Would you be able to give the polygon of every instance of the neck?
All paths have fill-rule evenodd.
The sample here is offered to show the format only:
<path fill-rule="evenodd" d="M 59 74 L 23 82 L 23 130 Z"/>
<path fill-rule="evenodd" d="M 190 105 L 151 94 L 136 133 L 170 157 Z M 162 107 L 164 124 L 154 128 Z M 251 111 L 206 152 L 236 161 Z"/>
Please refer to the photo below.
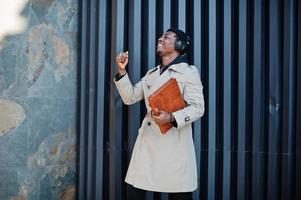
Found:
<path fill-rule="evenodd" d="M 165 66 L 169 64 L 176 58 L 180 55 L 179 53 L 175 53 L 167 56 L 163 56 L 161 57 L 162 65 Z"/>

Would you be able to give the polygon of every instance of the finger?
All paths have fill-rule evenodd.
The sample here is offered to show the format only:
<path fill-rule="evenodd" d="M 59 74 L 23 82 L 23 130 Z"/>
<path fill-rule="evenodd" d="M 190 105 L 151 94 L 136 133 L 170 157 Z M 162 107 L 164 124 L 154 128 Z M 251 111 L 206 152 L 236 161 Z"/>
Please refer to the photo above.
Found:
<path fill-rule="evenodd" d="M 160 124 L 160 120 L 156 119 L 154 119 L 154 122 L 158 124 L 159 122 Z"/>
<path fill-rule="evenodd" d="M 159 114 L 161 114 L 161 110 L 160 110 L 157 108 L 155 108 L 156 112 Z"/>
<path fill-rule="evenodd" d="M 119 57 L 126 60 L 128 57 L 124 55 L 122 55 Z"/>
<path fill-rule="evenodd" d="M 157 108 L 156 108 L 154 109 L 153 110 L 154 113 L 157 117 L 160 113 L 160 111 L 159 113 Z"/>
<path fill-rule="evenodd" d="M 153 109 L 151 109 L 151 115 L 152 117 L 156 115 L 155 110 Z"/>
<path fill-rule="evenodd" d="M 125 57 L 128 57 L 128 53 L 125 52 L 125 53 L 120 54 Z"/>
<path fill-rule="evenodd" d="M 121 56 L 120 58 L 119 56 L 119 60 L 126 61 L 128 59 L 126 58 Z"/>
<path fill-rule="evenodd" d="M 120 52 L 118 55 L 118 57 L 127 57 L 127 53 L 123 52 Z"/>
<path fill-rule="evenodd" d="M 118 58 L 121 60 L 126 60 L 126 58 L 125 58 L 121 56 L 121 57 Z"/>
<path fill-rule="evenodd" d="M 154 115 L 153 114 L 153 119 L 156 120 L 160 120 L 161 119 L 159 115 L 158 116 Z"/>
<path fill-rule="evenodd" d="M 154 114 L 153 110 L 151 110 L 151 116 L 153 119 Z"/>
<path fill-rule="evenodd" d="M 118 56 L 116 56 L 116 61 L 117 63 L 121 62 L 121 58 Z"/>
<path fill-rule="evenodd" d="M 121 53 L 120 53 L 115 57 L 119 60 L 121 59 Z"/>

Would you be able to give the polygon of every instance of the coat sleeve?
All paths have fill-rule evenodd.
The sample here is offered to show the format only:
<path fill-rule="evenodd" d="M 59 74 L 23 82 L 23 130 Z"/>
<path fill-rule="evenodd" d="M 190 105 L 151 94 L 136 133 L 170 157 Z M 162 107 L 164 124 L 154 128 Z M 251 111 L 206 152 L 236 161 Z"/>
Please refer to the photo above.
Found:
<path fill-rule="evenodd" d="M 179 129 L 190 123 L 191 123 L 203 116 L 205 108 L 204 104 L 203 89 L 203 88 L 197 68 L 193 66 L 192 70 L 185 75 L 185 81 L 183 93 L 184 99 L 186 101 L 187 105 L 184 109 L 174 112 L 173 115 L 175 119 L 177 124 L 177 128 Z"/>
<path fill-rule="evenodd" d="M 125 76 L 120 79 L 121 80 L 116 81 L 116 78 L 114 78 L 114 82 L 121 97 L 124 103 L 124 104 L 129 105 L 133 104 L 143 99 L 144 97 L 143 92 L 142 81 L 140 81 L 136 84 L 133 86 L 128 76 L 128 74 L 125 75 Z"/>

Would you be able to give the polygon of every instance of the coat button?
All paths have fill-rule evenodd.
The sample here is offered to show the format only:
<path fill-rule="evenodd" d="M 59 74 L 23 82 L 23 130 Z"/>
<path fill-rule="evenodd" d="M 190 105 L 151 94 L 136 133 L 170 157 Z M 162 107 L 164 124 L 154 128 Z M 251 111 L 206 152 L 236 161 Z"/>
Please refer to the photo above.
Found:
<path fill-rule="evenodd" d="M 151 124 L 151 122 L 148 122 L 148 126 L 152 125 Z"/>
<path fill-rule="evenodd" d="M 148 85 L 147 88 L 150 89 L 150 85 Z"/>

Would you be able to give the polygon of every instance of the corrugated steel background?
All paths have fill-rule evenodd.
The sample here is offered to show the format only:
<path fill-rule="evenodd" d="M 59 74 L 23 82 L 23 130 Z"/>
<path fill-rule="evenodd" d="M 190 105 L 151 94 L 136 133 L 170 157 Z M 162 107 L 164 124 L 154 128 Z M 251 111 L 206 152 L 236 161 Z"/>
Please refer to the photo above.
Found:
<path fill-rule="evenodd" d="M 191 36 L 193 44 L 189 58 L 199 69 L 204 87 L 204 93 L 206 100 L 206 113 L 202 120 L 194 123 L 194 138 L 197 154 L 199 181 L 199 189 L 194 192 L 194 199 L 211 200 L 294 200 L 301 199 L 301 116 L 301 0 L 137 0 L 82 0 L 80 21 L 81 37 L 81 53 L 79 111 L 79 168 L 78 199 L 125 199 L 125 186 L 124 179 L 137 132 L 145 112 L 143 103 L 130 106 L 123 105 L 112 80 L 117 71 L 115 56 L 120 51 L 129 50 L 128 73 L 133 82 L 138 82 L 148 69 L 153 68 L 158 62 L 155 52 L 157 38 L 171 26 L 181 28 Z M 167 194 L 149 193 L 147 199 L 167 199 Z"/>

